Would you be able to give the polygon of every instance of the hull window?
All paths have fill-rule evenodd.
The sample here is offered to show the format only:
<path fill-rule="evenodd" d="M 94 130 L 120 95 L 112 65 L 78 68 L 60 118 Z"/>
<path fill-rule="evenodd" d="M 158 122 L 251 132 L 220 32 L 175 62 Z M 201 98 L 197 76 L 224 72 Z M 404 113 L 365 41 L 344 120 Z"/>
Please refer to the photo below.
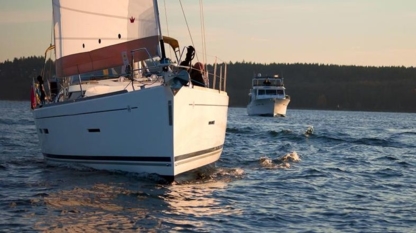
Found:
<path fill-rule="evenodd" d="M 95 129 L 88 129 L 88 132 L 95 133 L 100 132 L 100 129 L 93 128 Z"/>

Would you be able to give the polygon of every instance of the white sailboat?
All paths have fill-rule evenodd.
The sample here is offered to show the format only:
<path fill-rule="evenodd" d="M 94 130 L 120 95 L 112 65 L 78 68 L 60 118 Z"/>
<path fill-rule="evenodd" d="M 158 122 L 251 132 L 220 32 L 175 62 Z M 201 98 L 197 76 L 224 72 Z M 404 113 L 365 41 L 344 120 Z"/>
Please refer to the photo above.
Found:
<path fill-rule="evenodd" d="M 187 68 L 191 68 L 195 54 L 192 45 L 181 50 L 177 40 L 162 35 L 157 4 L 156 0 L 53 0 L 54 38 L 55 63 L 58 82 L 49 84 L 53 88 L 45 88 L 46 98 L 33 106 L 33 113 L 41 150 L 46 161 L 53 164 L 73 164 L 106 170 L 142 173 L 154 173 L 171 179 L 177 175 L 196 168 L 216 162 L 220 157 L 224 145 L 229 97 L 225 91 L 226 67 L 218 69 L 222 72 L 204 73 L 205 77 L 216 81 L 211 87 L 194 85 Z M 174 51 L 175 57 L 174 61 L 166 57 L 165 46 Z M 36 86 L 43 88 L 40 81 Z"/>
<path fill-rule="evenodd" d="M 278 116 L 285 117 L 286 113 L 290 100 L 290 96 L 285 94 L 285 89 L 284 85 L 283 78 L 277 75 L 271 76 L 266 76 L 262 77 L 260 73 L 252 79 L 252 87 L 249 93 L 250 101 L 247 107 L 247 111 L 248 115 L 253 116 L 272 116 L 274 117 Z"/>

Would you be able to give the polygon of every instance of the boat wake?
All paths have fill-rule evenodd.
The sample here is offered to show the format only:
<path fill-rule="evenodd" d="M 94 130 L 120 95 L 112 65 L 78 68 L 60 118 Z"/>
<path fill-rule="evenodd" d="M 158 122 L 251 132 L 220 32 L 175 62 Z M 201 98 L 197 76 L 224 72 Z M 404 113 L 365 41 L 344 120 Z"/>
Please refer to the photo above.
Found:
<path fill-rule="evenodd" d="M 104 175 L 118 175 L 126 177 L 130 179 L 134 179 L 138 181 L 148 182 L 161 185 L 169 185 L 174 184 L 178 185 L 185 184 L 196 184 L 214 182 L 220 181 L 223 182 L 230 182 L 236 179 L 240 179 L 244 175 L 244 170 L 240 168 L 220 168 L 215 166 L 215 164 L 210 164 L 175 176 L 173 181 L 166 178 L 155 173 L 140 173 L 120 171 L 116 171 L 100 170 L 85 166 L 77 164 L 49 164 L 45 167 L 57 171 L 58 170 L 63 173 L 68 172 L 82 173 L 86 172 L 97 175 L 97 173 Z M 0 170 L 4 168 L 0 164 Z M 8 169 L 5 166 L 4 169 Z"/>
<path fill-rule="evenodd" d="M 314 130 L 313 126 L 309 126 L 307 130 L 305 131 L 304 135 L 307 137 L 309 137 L 309 135 L 312 135 Z"/>
<path fill-rule="evenodd" d="M 298 162 L 302 160 L 300 158 L 296 151 L 294 151 L 292 152 L 287 154 L 283 156 L 278 159 L 279 160 L 283 162 Z"/>
<path fill-rule="evenodd" d="M 298 162 L 302 160 L 300 158 L 296 151 L 294 151 L 278 158 L 276 160 L 272 160 L 271 158 L 264 156 L 259 159 L 260 166 L 264 168 L 273 169 L 287 169 L 291 167 L 291 162 Z"/>
<path fill-rule="evenodd" d="M 312 126 L 307 126 L 307 128 L 304 132 L 303 129 L 301 132 L 293 130 L 288 129 L 274 130 L 270 130 L 266 133 L 270 136 L 274 138 L 279 138 L 293 140 L 304 140 L 305 137 L 309 137 L 313 135 L 314 133 L 314 127 Z"/>
<path fill-rule="evenodd" d="M 233 127 L 235 128 L 227 128 L 226 131 L 227 134 L 250 134 L 254 132 L 254 131 L 251 127 L 237 128 Z"/>
<path fill-rule="evenodd" d="M 220 182 L 230 182 L 234 180 L 242 178 L 244 174 L 244 170 L 240 168 L 219 168 L 212 164 L 205 166 L 176 176 L 173 184 L 179 185 L 186 184 L 206 183 L 222 181 Z"/>

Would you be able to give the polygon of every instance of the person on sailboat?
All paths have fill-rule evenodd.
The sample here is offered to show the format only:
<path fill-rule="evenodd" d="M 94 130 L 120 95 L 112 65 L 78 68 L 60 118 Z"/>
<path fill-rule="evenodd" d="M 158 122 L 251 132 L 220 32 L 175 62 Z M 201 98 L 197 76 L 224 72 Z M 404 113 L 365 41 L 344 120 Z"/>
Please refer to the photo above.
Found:
<path fill-rule="evenodd" d="M 190 73 L 191 80 L 193 85 L 198 86 L 206 87 L 205 82 L 203 75 L 204 71 L 204 67 L 203 67 L 202 63 L 198 62 L 194 64 Z"/>
<path fill-rule="evenodd" d="M 180 68 L 188 70 L 190 68 L 192 60 L 194 59 L 195 55 L 195 50 L 193 46 L 189 46 L 188 48 L 187 46 L 187 53 L 185 58 L 180 64 Z"/>
<path fill-rule="evenodd" d="M 41 107 L 45 102 L 45 97 L 46 97 L 43 85 L 43 79 L 41 75 L 40 74 L 37 78 L 38 84 L 38 91 L 37 89 L 38 94 L 40 97 L 40 101 Z"/>

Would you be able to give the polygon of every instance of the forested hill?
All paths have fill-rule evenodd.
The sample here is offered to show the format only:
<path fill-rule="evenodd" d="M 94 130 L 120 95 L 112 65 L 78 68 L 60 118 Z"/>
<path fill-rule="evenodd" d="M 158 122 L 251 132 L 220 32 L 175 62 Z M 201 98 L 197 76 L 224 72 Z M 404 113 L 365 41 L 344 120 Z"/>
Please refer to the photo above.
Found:
<path fill-rule="evenodd" d="M 376 67 L 348 66 L 313 64 L 257 64 L 253 63 L 237 62 L 227 66 L 228 73 L 227 88 L 230 99 L 230 106 L 246 106 L 248 102 L 248 94 L 254 73 L 260 73 L 264 76 L 278 74 L 283 76 L 287 93 L 292 98 L 288 108 L 305 109 L 321 109 L 336 110 L 334 109 L 361 111 L 381 111 L 404 112 L 416 112 L 416 68 L 412 67 L 408 68 L 404 67 Z"/>
<path fill-rule="evenodd" d="M 260 73 L 264 76 L 278 74 L 284 77 L 287 94 L 292 98 L 288 109 L 313 109 L 371 111 L 416 112 L 416 68 L 410 67 L 369 67 L 314 64 L 264 64 L 241 62 L 227 64 L 227 90 L 230 100 L 230 107 L 245 107 L 248 103 L 248 95 L 252 79 L 255 74 Z M 29 100 L 32 78 L 37 76 L 44 67 L 44 57 L 31 57 L 17 59 L 0 63 L 0 100 Z M 45 69 L 53 73 L 53 66 L 48 64 Z"/>
<path fill-rule="evenodd" d="M 45 62 L 44 57 L 38 56 L 40 57 L 32 56 L 34 57 L 20 58 L 16 58 L 12 61 L 8 60 L 0 64 L 0 100 L 30 100 L 30 90 L 32 83 L 32 78 L 36 78 L 41 72 L 44 67 L 45 67 L 45 70 L 49 70 L 54 67 L 50 65 L 52 61 L 49 60 L 48 67 L 45 66 Z M 53 73 L 55 71 L 48 71 Z"/>

